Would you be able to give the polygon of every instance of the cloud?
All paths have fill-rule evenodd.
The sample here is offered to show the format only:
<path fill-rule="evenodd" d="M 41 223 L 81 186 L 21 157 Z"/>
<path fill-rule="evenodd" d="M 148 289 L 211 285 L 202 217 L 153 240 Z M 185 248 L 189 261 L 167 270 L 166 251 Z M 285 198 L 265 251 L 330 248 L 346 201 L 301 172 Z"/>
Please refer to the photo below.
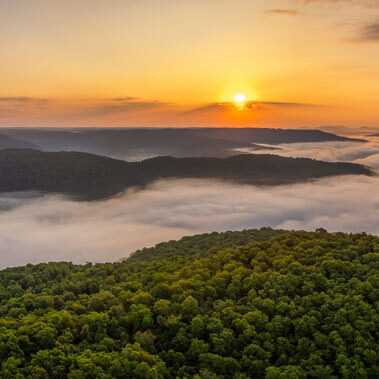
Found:
<path fill-rule="evenodd" d="M 164 107 L 166 107 L 171 104 L 156 100 L 150 101 L 136 101 L 124 100 L 116 104 L 106 104 L 96 107 L 96 111 L 103 113 L 124 112 L 136 111 L 140 110 L 153 109 Z"/>
<path fill-rule="evenodd" d="M 151 110 L 168 107 L 173 104 L 167 102 L 163 102 L 158 100 L 146 100 L 136 97 L 123 97 L 119 98 L 114 98 L 99 102 L 95 102 L 85 106 L 75 108 L 75 114 L 84 116 L 93 115 L 107 115 L 116 113 L 133 112 L 147 110 Z"/>
<path fill-rule="evenodd" d="M 347 2 L 351 3 L 352 2 L 356 2 L 353 0 L 299 0 L 306 3 L 334 3 Z"/>
<path fill-rule="evenodd" d="M 237 104 L 234 102 L 219 102 L 207 104 L 200 106 L 189 111 L 190 112 L 200 112 L 214 111 L 216 112 L 221 111 L 236 110 L 234 109 L 243 110 L 257 110 L 265 108 L 298 108 L 302 107 L 306 108 L 311 107 L 318 107 L 321 105 L 310 104 L 291 102 L 285 102 L 263 101 L 249 101 L 242 105 Z"/>
<path fill-rule="evenodd" d="M 42 98 L 38 98 L 22 96 L 18 96 L 20 97 L 0 97 L 0 102 L 4 102 L 23 103 L 43 103 L 48 101 L 48 99 Z"/>
<path fill-rule="evenodd" d="M 345 3 L 349 3 L 353 5 L 356 5 L 366 7 L 378 7 L 378 0 L 299 0 L 300 2 L 307 3 L 317 3 L 332 4 Z"/>
<path fill-rule="evenodd" d="M 264 12 L 266 14 L 279 15 L 283 15 L 294 16 L 299 14 L 300 13 L 296 10 L 290 9 L 272 9 Z"/>
<path fill-rule="evenodd" d="M 248 104 L 253 107 L 255 105 L 270 105 L 280 107 L 318 107 L 322 105 L 312 104 L 303 103 L 289 102 L 283 102 L 263 101 L 257 101 L 255 102 L 249 102 Z"/>
<path fill-rule="evenodd" d="M 45 98 L 41 98 L 22 96 L 18 96 L 16 97 L 0 97 L 0 114 L 3 121 L 7 118 L 17 116 L 24 112 L 30 111 L 32 109 L 45 110 L 51 101 Z"/>
<path fill-rule="evenodd" d="M 128 97 L 123 97 L 115 98 L 111 99 L 111 101 L 120 102 L 124 102 L 124 101 L 128 102 L 133 101 L 141 99 L 138 97 L 126 96 Z"/>
<path fill-rule="evenodd" d="M 360 34 L 359 39 L 365 41 L 375 41 L 379 42 L 379 22 L 378 22 L 367 25 L 363 28 Z"/>
<path fill-rule="evenodd" d="M 275 154 L 289 157 L 303 157 L 326 161 L 337 162 L 337 161 L 352 162 L 371 166 L 379 170 L 379 139 L 374 137 L 371 138 L 366 136 L 365 137 L 369 142 L 364 143 L 360 142 L 334 142 L 312 143 L 303 143 L 283 144 L 275 145 L 276 147 L 280 147 L 281 149 L 275 152 Z M 239 149 L 240 152 L 254 152 L 246 149 Z"/>

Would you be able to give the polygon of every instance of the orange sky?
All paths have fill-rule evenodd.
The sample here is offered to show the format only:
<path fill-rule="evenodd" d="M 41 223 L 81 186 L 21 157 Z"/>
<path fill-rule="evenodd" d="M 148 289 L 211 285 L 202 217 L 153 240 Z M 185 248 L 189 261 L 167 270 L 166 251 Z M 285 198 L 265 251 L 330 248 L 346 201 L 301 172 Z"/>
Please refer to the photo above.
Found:
<path fill-rule="evenodd" d="M 289 127 L 329 125 L 374 126 L 379 125 L 379 0 L 152 0 L 18 0 L 0 2 L 0 126 L 256 126 Z M 244 107 L 234 107 L 234 93 L 244 93 L 248 100 Z"/>

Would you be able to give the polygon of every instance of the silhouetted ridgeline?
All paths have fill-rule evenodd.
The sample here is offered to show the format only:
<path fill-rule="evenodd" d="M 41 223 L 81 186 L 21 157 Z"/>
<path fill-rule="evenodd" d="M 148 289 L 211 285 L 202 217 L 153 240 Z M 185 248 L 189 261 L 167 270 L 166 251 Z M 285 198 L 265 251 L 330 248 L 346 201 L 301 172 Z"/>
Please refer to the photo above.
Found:
<path fill-rule="evenodd" d="M 0 134 L 0 149 L 13 148 L 28 149 L 33 148 L 31 149 L 39 148 L 35 145 L 27 141 L 17 139 L 9 136 L 5 134 Z"/>
<path fill-rule="evenodd" d="M 303 129 L 281 129 L 259 128 L 203 128 L 198 131 L 201 135 L 214 138 L 231 139 L 272 145 L 286 143 L 320 142 L 335 141 L 365 142 L 364 140 L 345 137 L 340 136 L 319 130 Z"/>
<path fill-rule="evenodd" d="M 327 233 L 323 228 L 315 232 L 286 232 L 264 228 L 259 230 L 207 234 L 159 244 L 155 248 L 140 250 L 130 259 L 115 263 L 76 265 L 67 262 L 55 262 L 0 270 L 0 378 L 117 378 L 121 379 L 208 378 L 260 379 L 353 378 L 379 378 L 378 332 L 379 320 L 377 305 L 379 299 L 378 274 L 379 237 L 364 234 Z"/>
<path fill-rule="evenodd" d="M 241 183 L 261 185 L 274 185 L 298 182 L 316 178 L 338 175 L 373 175 L 372 171 L 368 168 L 357 164 L 347 163 L 332 163 L 303 158 L 290 158 L 271 155 L 253 155 L 247 154 L 234 156 L 229 158 L 184 158 L 160 157 L 149 159 L 139 162 L 126 162 L 106 157 L 86 153 L 74 152 L 45 152 L 29 149 L 6 149 L 0 151 L 0 192 L 33 190 L 62 193 L 77 196 L 83 199 L 94 199 L 108 197 L 118 193 L 131 186 L 145 186 L 160 178 L 203 178 L 227 180 Z"/>
<path fill-rule="evenodd" d="M 256 128 L 185 128 L 181 129 L 169 128 L 136 129 L 110 128 L 55 129 L 51 128 L 38 129 L 26 128 L 2 128 L 3 132 L 11 136 L 32 142 L 42 150 L 55 151 L 78 151 L 94 153 L 128 160 L 135 157 L 147 157 L 163 155 L 171 155 L 177 157 L 188 157 L 201 156 L 224 157 L 234 155 L 234 149 L 249 147 L 258 150 L 263 148 L 269 149 L 256 144 L 262 143 L 272 145 L 283 143 L 340 141 L 359 141 L 316 130 L 295 130 Z"/>

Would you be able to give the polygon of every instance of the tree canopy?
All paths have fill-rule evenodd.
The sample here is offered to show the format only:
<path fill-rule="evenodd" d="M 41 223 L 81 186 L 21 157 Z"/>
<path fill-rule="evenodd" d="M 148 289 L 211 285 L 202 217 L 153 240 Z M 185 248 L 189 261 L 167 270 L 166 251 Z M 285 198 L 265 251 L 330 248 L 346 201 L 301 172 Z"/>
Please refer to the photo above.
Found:
<path fill-rule="evenodd" d="M 78 265 L 67 262 L 57 262 L 11 268 L 0 271 L 0 378 L 238 378 L 379 378 L 378 352 L 379 237 L 363 234 L 328 233 L 322 229 L 315 232 L 288 232 L 265 229 L 206 234 L 160 244 L 154 248 L 140 250 L 124 262 Z"/>

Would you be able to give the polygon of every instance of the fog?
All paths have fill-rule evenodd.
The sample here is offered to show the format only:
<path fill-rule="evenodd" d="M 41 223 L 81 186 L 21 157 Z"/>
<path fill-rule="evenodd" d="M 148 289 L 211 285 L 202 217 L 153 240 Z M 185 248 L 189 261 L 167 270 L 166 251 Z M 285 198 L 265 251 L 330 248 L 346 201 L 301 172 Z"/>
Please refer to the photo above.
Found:
<path fill-rule="evenodd" d="M 280 147 L 281 149 L 274 152 L 270 150 L 263 150 L 258 153 L 268 153 L 290 157 L 304 157 L 327 161 L 341 161 L 358 163 L 371 166 L 375 168 L 379 168 L 379 137 L 358 136 L 367 140 L 367 143 L 357 142 L 334 142 L 312 143 L 303 143 L 283 144 L 275 145 L 275 147 Z M 236 149 L 236 151 L 243 152 L 249 152 L 253 153 L 256 151 L 243 148 L 245 149 Z"/>
<path fill-rule="evenodd" d="M 168 180 L 155 182 L 149 187 L 140 191 L 130 190 L 109 200 L 93 202 L 76 202 L 62 196 L 18 193 L 0 195 L 0 268 L 33 263 L 64 260 L 76 263 L 114 261 L 124 258 L 137 249 L 164 241 L 204 232 L 234 230 L 267 226 L 278 228 L 312 230 L 322 227 L 330 231 L 361 232 L 379 234 L 379 177 L 343 176 L 301 184 L 269 187 L 259 187 L 204 180 Z M 378 167 L 379 159 L 376 142 L 372 141 L 367 144 L 306 144 L 298 144 L 285 147 L 281 153 L 332 160 L 347 160 L 369 164 Z"/>

